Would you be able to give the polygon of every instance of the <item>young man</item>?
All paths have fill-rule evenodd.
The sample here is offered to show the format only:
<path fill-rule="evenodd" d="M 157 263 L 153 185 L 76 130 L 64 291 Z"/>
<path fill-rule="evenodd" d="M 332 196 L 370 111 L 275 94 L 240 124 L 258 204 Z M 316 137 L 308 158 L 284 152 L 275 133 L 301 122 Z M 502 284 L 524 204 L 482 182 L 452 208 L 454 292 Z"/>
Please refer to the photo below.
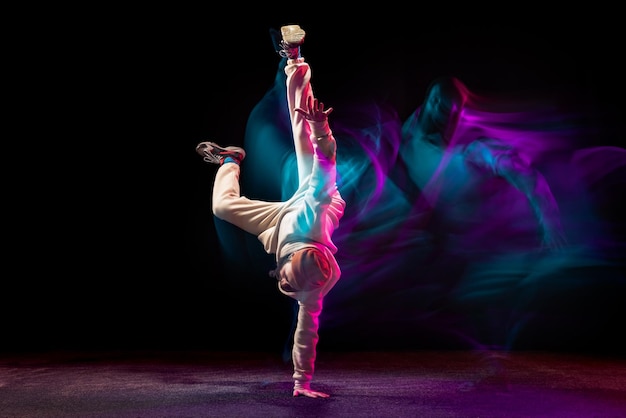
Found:
<path fill-rule="evenodd" d="M 509 243 L 519 241 L 523 231 L 529 237 L 522 245 L 534 246 L 535 231 L 539 231 L 541 247 L 551 250 L 559 250 L 568 244 L 561 223 L 559 209 L 546 178 L 522 158 L 515 148 L 503 140 L 475 135 L 472 130 L 480 125 L 459 127 L 466 106 L 472 99 L 472 92 L 456 77 L 439 77 L 432 82 L 427 91 L 424 101 L 402 126 L 402 146 L 400 156 L 408 171 L 408 176 L 419 187 L 426 207 L 438 207 L 444 215 L 446 227 L 459 237 L 463 235 L 468 239 L 462 244 L 469 248 L 493 245 L 496 249 L 501 249 Z M 512 235 L 500 235 L 512 226 L 512 221 L 517 230 L 511 230 Z M 527 223 L 533 216 L 536 222 L 536 227 Z M 502 180 L 512 188 L 508 189 L 496 179 Z M 517 192 L 525 199 L 525 204 L 518 197 Z"/>
<path fill-rule="evenodd" d="M 310 386 L 314 372 L 319 323 L 324 298 L 340 277 L 341 272 L 334 255 L 338 251 L 331 238 L 344 212 L 345 204 L 336 186 L 336 142 L 328 123 L 332 107 L 327 109 L 314 96 L 310 82 L 311 70 L 299 52 L 306 33 L 297 24 L 281 27 L 282 40 L 279 54 L 288 59 L 285 69 L 288 104 L 298 170 L 299 187 L 290 199 L 280 202 L 253 200 L 241 195 L 239 182 L 240 166 L 246 155 L 245 150 L 239 147 L 222 147 L 212 142 L 201 142 L 195 149 L 208 162 L 219 165 L 214 182 L 212 208 L 214 215 L 258 237 L 268 254 L 275 254 L 277 266 L 272 274 L 277 278 L 279 291 L 297 301 L 298 311 L 292 351 L 294 388 L 292 396 L 325 397 L 329 394 L 312 390 Z"/>
<path fill-rule="evenodd" d="M 535 296 L 536 285 L 544 273 L 539 266 L 545 266 L 567 249 L 568 241 L 562 225 L 559 207 L 546 178 L 522 156 L 523 148 L 514 147 L 514 136 L 523 133 L 489 130 L 489 126 L 482 126 L 477 116 L 481 98 L 468 89 L 458 78 L 445 76 L 434 80 L 427 89 L 423 102 L 402 125 L 402 142 L 399 154 L 400 180 L 406 182 L 405 174 L 419 190 L 418 200 L 414 207 L 429 215 L 428 226 L 433 232 L 436 248 L 430 261 L 436 268 L 437 280 L 445 283 L 444 289 L 450 289 L 442 296 L 450 313 L 445 326 L 451 326 L 453 320 L 461 326 L 453 332 L 480 348 L 510 349 L 515 341 L 521 328 L 531 316 L 529 305 Z M 502 133 L 505 139 L 493 138 L 491 132 Z M 544 267 L 546 276 L 551 271 Z"/>

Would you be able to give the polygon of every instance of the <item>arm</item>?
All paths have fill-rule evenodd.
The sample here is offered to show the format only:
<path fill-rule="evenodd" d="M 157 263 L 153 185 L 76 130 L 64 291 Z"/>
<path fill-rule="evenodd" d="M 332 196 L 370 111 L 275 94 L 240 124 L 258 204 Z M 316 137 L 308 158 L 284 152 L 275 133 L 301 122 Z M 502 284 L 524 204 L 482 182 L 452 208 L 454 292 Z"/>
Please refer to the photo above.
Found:
<path fill-rule="evenodd" d="M 501 177 L 525 195 L 539 224 L 542 238 L 542 246 L 547 249 L 557 250 L 565 246 L 567 241 L 561 225 L 558 205 L 544 176 L 538 171 L 526 164 L 513 149 L 497 140 L 486 138 L 482 138 L 469 145 L 466 150 L 466 156 L 473 164 L 485 168 L 493 174 Z"/>
<path fill-rule="evenodd" d="M 332 235 L 344 213 L 345 204 L 337 188 L 336 181 L 336 142 L 328 123 L 328 116 L 332 112 L 332 108 L 325 109 L 324 104 L 310 96 L 306 104 L 308 109 L 296 108 L 295 111 L 301 114 L 311 127 L 310 141 L 314 150 L 312 173 L 308 185 L 308 189 L 305 196 L 305 204 L 302 211 L 298 215 L 298 229 L 306 234 L 306 238 L 322 243 L 334 252 L 336 250 L 332 241 Z"/>
<path fill-rule="evenodd" d="M 324 105 L 314 98 L 308 97 L 305 109 L 296 107 L 295 111 L 301 114 L 307 121 L 311 128 L 311 140 L 315 154 L 312 174 L 306 199 L 306 207 L 301 216 L 308 218 L 305 224 L 312 226 L 309 232 L 319 236 L 313 237 L 333 247 L 331 239 L 332 233 L 338 225 L 338 221 L 342 214 L 345 204 L 338 194 L 336 186 L 336 144 L 328 123 L 328 115 L 332 112 L 332 108 L 324 109 Z M 316 349 L 318 341 L 319 317 L 322 311 L 324 293 L 320 289 L 320 293 L 310 294 L 302 300 L 298 301 L 298 316 L 292 351 L 294 370 L 293 376 L 294 382 L 293 397 L 304 396 L 314 398 L 328 398 L 330 394 L 312 390 L 310 384 L 315 370 Z M 316 232 L 314 225 L 319 225 L 320 232 Z"/>
<path fill-rule="evenodd" d="M 566 243 L 566 239 L 561 224 L 559 211 L 557 203 L 545 178 L 541 173 L 524 164 L 518 156 L 514 155 L 505 158 L 500 158 L 497 170 L 501 176 L 525 195 L 529 202 L 537 219 L 541 229 L 542 239 L 542 246 L 547 249 L 556 250 L 562 249 Z"/>
<path fill-rule="evenodd" d="M 294 368 L 293 378 L 294 382 L 293 396 L 320 397 L 330 397 L 325 393 L 311 390 L 310 384 L 314 374 L 316 354 L 316 348 L 319 338 L 318 332 L 319 326 L 319 319 L 322 309 L 322 296 L 318 297 L 310 297 L 304 302 L 299 301 L 297 325 L 294 334 L 294 344 L 292 350 L 292 356 Z"/>
<path fill-rule="evenodd" d="M 307 108 L 296 108 L 295 111 L 302 115 L 308 122 L 311 128 L 311 139 L 314 147 L 320 150 L 326 158 L 334 163 L 336 158 L 336 143 L 328 123 L 328 117 L 333 111 L 332 107 L 327 108 L 316 98 L 309 96 L 306 104 Z"/>

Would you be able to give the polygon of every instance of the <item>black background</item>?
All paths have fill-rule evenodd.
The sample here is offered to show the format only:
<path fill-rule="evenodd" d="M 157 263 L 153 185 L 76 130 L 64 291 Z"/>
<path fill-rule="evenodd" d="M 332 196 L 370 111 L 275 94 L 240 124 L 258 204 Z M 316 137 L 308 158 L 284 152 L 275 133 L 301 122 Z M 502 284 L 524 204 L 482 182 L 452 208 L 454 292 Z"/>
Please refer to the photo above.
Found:
<path fill-rule="evenodd" d="M 604 132 L 598 144 L 624 146 L 623 64 L 616 10 L 559 10 L 548 13 L 536 10 L 420 10 L 388 4 L 354 10 L 340 16 L 332 4 L 270 5 L 255 10 L 241 5 L 239 10 L 151 9 L 83 11 L 79 18 L 40 22 L 39 31 L 17 55 L 23 58 L 13 82 L 16 130 L 12 136 L 20 151 L 4 153 L 6 172 L 6 269 L 3 278 L 4 350 L 132 348 L 280 348 L 290 326 L 290 304 L 268 281 L 246 287 L 249 278 L 234 277 L 237 270 L 223 263 L 210 206 L 210 189 L 214 171 L 193 150 L 198 141 L 213 140 L 222 144 L 242 145 L 247 115 L 273 82 L 278 62 L 269 37 L 269 28 L 297 22 L 308 32 L 304 53 L 313 68 L 317 94 L 341 116 L 343 101 L 372 97 L 393 104 L 403 119 L 420 104 L 427 84 L 437 75 L 455 73 L 473 89 L 553 98 L 589 110 Z"/>

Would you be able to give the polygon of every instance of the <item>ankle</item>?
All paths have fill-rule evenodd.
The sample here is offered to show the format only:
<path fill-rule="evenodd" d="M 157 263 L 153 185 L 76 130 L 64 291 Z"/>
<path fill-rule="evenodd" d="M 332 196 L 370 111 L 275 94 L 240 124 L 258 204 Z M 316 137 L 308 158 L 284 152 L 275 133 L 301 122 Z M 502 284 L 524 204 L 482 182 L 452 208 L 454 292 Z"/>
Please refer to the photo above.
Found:
<path fill-rule="evenodd" d="M 238 165 L 240 165 L 241 161 L 233 157 L 229 156 L 226 157 L 221 160 L 221 165 L 228 163 L 234 163 Z"/>

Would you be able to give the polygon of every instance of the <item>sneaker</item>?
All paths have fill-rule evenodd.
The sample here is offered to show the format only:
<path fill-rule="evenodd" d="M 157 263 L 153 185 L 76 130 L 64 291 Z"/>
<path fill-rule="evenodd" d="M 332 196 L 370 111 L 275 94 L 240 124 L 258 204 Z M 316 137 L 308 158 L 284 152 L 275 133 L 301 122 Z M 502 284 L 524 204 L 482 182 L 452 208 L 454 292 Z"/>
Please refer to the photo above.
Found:
<path fill-rule="evenodd" d="M 296 47 L 301 45 L 304 41 L 305 35 L 305 31 L 298 25 L 288 25 L 281 27 L 281 32 L 282 38 L 285 43 L 291 47 Z"/>
<path fill-rule="evenodd" d="M 280 45 L 282 49 L 278 51 L 278 54 L 289 59 L 294 59 L 300 57 L 300 45 L 303 44 L 306 33 L 299 25 L 287 25 L 281 27 L 281 32 L 282 38 Z"/>
<path fill-rule="evenodd" d="M 221 165 L 226 157 L 230 157 L 240 163 L 245 158 L 246 154 L 244 149 L 239 147 L 234 146 L 222 147 L 212 142 L 202 142 L 196 146 L 196 152 L 203 157 L 203 160 L 207 162 Z"/>

